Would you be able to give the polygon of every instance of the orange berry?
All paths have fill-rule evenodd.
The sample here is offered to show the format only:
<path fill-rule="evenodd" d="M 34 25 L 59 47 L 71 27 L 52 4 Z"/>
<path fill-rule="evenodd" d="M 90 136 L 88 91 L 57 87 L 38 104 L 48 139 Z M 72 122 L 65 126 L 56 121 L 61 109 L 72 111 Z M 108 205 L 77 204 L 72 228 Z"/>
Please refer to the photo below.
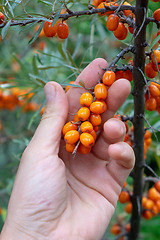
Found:
<path fill-rule="evenodd" d="M 54 24 L 53 28 L 52 25 L 53 20 L 50 21 L 52 22 L 46 21 L 45 22 L 43 28 L 45 36 L 48 37 L 52 37 L 56 35 L 57 31 L 57 24 Z"/>
<path fill-rule="evenodd" d="M 84 133 L 89 133 L 93 131 L 93 126 L 90 122 L 86 121 L 82 123 L 80 127 L 81 131 Z"/>
<path fill-rule="evenodd" d="M 154 10 L 153 17 L 156 19 L 154 20 L 160 21 L 160 8 L 158 8 L 155 12 Z"/>
<path fill-rule="evenodd" d="M 65 134 L 64 139 L 66 142 L 66 143 L 70 144 L 74 144 L 75 143 L 79 140 L 80 136 L 79 132 L 76 130 L 72 130 L 70 131 L 69 131 Z"/>
<path fill-rule="evenodd" d="M 126 232 L 128 232 L 129 233 L 131 229 L 131 224 L 129 223 L 127 224 L 126 224 L 125 228 Z"/>
<path fill-rule="evenodd" d="M 153 97 L 157 97 L 160 96 L 160 91 L 157 86 L 156 86 L 152 84 L 150 84 L 149 89 L 150 93 Z"/>
<path fill-rule="evenodd" d="M 86 147 L 92 147 L 94 145 L 95 141 L 92 135 L 88 133 L 82 133 L 80 136 L 80 140 L 82 144 Z"/>
<path fill-rule="evenodd" d="M 73 123 L 74 122 L 69 122 L 65 124 L 62 130 L 63 135 L 64 135 L 69 131 L 73 130 L 77 130 L 78 129 L 78 125 Z"/>
<path fill-rule="evenodd" d="M 75 144 L 66 144 L 66 151 L 72 153 L 73 152 L 75 148 Z"/>
<path fill-rule="evenodd" d="M 92 5 L 97 6 L 102 2 L 105 2 L 105 0 L 93 0 Z"/>
<path fill-rule="evenodd" d="M 94 140 L 96 140 L 97 136 L 95 130 L 93 130 L 93 131 L 89 133 L 93 136 Z"/>
<path fill-rule="evenodd" d="M 120 225 L 116 223 L 117 224 L 114 224 L 111 228 L 110 232 L 115 235 L 119 235 L 121 233 L 121 229 Z"/>
<path fill-rule="evenodd" d="M 109 16 L 106 23 L 107 29 L 110 31 L 115 31 L 117 28 L 119 24 L 119 17 L 117 15 L 113 14 L 109 15 Z"/>
<path fill-rule="evenodd" d="M 151 138 L 151 132 L 148 130 L 146 130 L 144 137 L 144 139 Z"/>
<path fill-rule="evenodd" d="M 69 85 L 67 85 L 65 89 L 65 93 L 66 92 L 72 87 Z M 75 82 L 74 81 L 70 81 L 69 84 L 75 84 Z"/>
<path fill-rule="evenodd" d="M 101 114 L 105 112 L 106 106 L 104 105 L 105 104 L 100 101 L 96 101 L 94 102 L 90 105 L 90 111 L 93 113 L 97 114 Z"/>
<path fill-rule="evenodd" d="M 67 24 L 68 23 L 63 22 L 62 24 L 62 22 L 58 24 L 57 27 L 57 34 L 60 39 L 66 39 L 69 35 L 69 28 Z"/>
<path fill-rule="evenodd" d="M 154 186 L 159 193 L 160 191 L 160 181 L 157 181 L 154 185 Z"/>
<path fill-rule="evenodd" d="M 155 98 L 151 98 L 147 100 L 145 104 L 145 106 L 147 110 L 152 111 L 156 110 L 157 104 L 156 99 Z"/>
<path fill-rule="evenodd" d="M 151 144 L 152 142 L 152 140 L 153 139 L 149 138 L 145 140 L 145 141 L 148 148 Z"/>
<path fill-rule="evenodd" d="M 156 203 L 157 208 L 158 206 L 159 212 L 160 214 L 160 200 L 157 200 Z"/>
<path fill-rule="evenodd" d="M 98 100 L 103 99 L 104 101 L 107 97 L 107 90 L 106 86 L 102 83 L 98 84 L 97 84 L 94 89 L 94 92 L 95 96 Z"/>
<path fill-rule="evenodd" d="M 78 147 L 77 151 L 82 154 L 87 154 L 91 151 L 91 147 L 85 147 L 81 142 Z"/>
<path fill-rule="evenodd" d="M 93 126 L 96 127 L 94 126 L 99 126 L 100 125 L 102 120 L 100 115 L 98 114 L 91 114 L 89 119 Z"/>
<path fill-rule="evenodd" d="M 135 16 L 134 15 L 131 10 L 123 10 L 124 13 L 127 18 L 129 15 L 131 16 Z M 123 6 L 124 5 L 130 6 L 132 5 L 127 2 L 124 2 Z"/>
<path fill-rule="evenodd" d="M 0 13 L 0 24 L 2 24 L 4 22 L 5 18 L 4 14 L 1 12 Z"/>
<path fill-rule="evenodd" d="M 114 74 L 116 75 L 116 80 L 123 78 L 123 71 L 118 71 Z"/>
<path fill-rule="evenodd" d="M 99 127 L 98 126 L 94 126 L 94 128 L 93 128 L 96 133 L 99 129 Z"/>
<path fill-rule="evenodd" d="M 85 107 L 82 107 L 82 109 L 81 107 L 77 113 L 78 117 L 80 121 L 85 121 L 89 118 L 90 114 L 90 112 L 89 108 Z"/>
<path fill-rule="evenodd" d="M 130 83 L 133 79 L 133 76 L 131 71 L 129 70 L 127 70 L 123 72 L 123 78 L 124 78 L 130 81 Z"/>
<path fill-rule="evenodd" d="M 82 106 L 89 107 L 93 101 L 93 97 L 91 93 L 87 92 L 86 92 L 82 94 L 80 98 L 80 103 Z"/>
<path fill-rule="evenodd" d="M 125 207 L 125 211 L 130 214 L 131 212 L 132 214 L 132 207 L 133 209 L 132 204 L 130 201 Z"/>
<path fill-rule="evenodd" d="M 149 189 L 148 194 L 148 198 L 152 200 L 153 201 L 155 201 L 160 200 L 160 195 L 158 191 L 157 191 L 155 187 L 153 187 Z"/>
<path fill-rule="evenodd" d="M 110 7 L 114 6 L 118 6 L 118 4 L 117 3 L 112 1 L 113 2 L 109 2 L 104 5 Z M 114 13 L 114 11 L 109 11 L 105 14 L 109 15 Z"/>
<path fill-rule="evenodd" d="M 128 29 L 131 34 L 135 33 L 134 32 L 134 31 L 133 27 L 129 26 L 128 25 Z"/>
<path fill-rule="evenodd" d="M 105 8 L 106 3 L 102 2 L 97 6 L 97 9 Z M 107 15 L 107 13 L 98 13 L 98 15 L 102 16 Z"/>
<path fill-rule="evenodd" d="M 118 6 L 118 4 L 114 2 L 108 2 L 110 3 L 103 2 L 98 5 L 97 9 L 104 8 L 105 8 L 105 6 L 111 7 L 112 6 Z M 108 15 L 109 15 L 113 13 L 115 11 L 109 11 L 105 13 L 99 13 L 97 14 L 101 16 Z"/>
<path fill-rule="evenodd" d="M 130 196 L 128 192 L 126 191 L 121 191 L 120 195 L 119 196 L 119 202 L 121 203 L 125 203 L 130 201 Z"/>
<path fill-rule="evenodd" d="M 149 63 L 145 65 L 145 72 L 147 77 L 151 78 L 155 78 L 155 77 L 157 74 L 156 70 L 155 72 L 152 66 L 152 63 Z"/>
<path fill-rule="evenodd" d="M 155 85 L 160 91 L 160 83 L 156 82 L 151 82 L 152 85 Z"/>
<path fill-rule="evenodd" d="M 155 216 L 159 213 L 159 210 L 157 205 L 154 205 L 152 209 L 152 215 Z"/>
<path fill-rule="evenodd" d="M 152 62 L 152 67 L 154 70 L 154 71 L 158 72 L 158 69 L 160 72 L 160 64 L 159 62 L 157 67 L 156 63 Z"/>
<path fill-rule="evenodd" d="M 148 197 L 143 196 L 142 199 L 142 207 L 145 208 L 146 203 L 148 199 L 146 198 Z"/>
<path fill-rule="evenodd" d="M 76 114 L 73 119 L 74 122 L 79 122 L 80 121 L 78 115 Z"/>
<path fill-rule="evenodd" d="M 154 202 L 150 199 L 147 199 L 146 204 L 145 202 L 144 208 L 151 210 L 152 210 L 153 206 L 154 206 Z"/>
<path fill-rule="evenodd" d="M 127 182 L 126 180 L 123 186 L 124 189 L 127 185 Z"/>
<path fill-rule="evenodd" d="M 115 37 L 120 40 L 123 40 L 127 37 L 128 31 L 124 24 L 121 22 L 119 22 L 118 28 L 114 31 L 113 32 Z"/>
<path fill-rule="evenodd" d="M 153 51 L 154 53 L 155 54 L 151 53 L 151 58 L 153 63 L 156 63 L 157 60 L 157 63 L 160 63 L 160 50 L 157 49 Z M 152 65 L 152 67 L 153 67 L 153 66 Z"/>
<path fill-rule="evenodd" d="M 103 76 L 103 80 L 102 78 L 103 83 L 107 86 L 111 86 L 114 82 L 116 79 L 116 74 L 112 71 L 106 71 Z"/>
<path fill-rule="evenodd" d="M 147 210 L 143 211 L 142 215 L 146 220 L 150 220 L 152 217 L 152 212 Z"/>

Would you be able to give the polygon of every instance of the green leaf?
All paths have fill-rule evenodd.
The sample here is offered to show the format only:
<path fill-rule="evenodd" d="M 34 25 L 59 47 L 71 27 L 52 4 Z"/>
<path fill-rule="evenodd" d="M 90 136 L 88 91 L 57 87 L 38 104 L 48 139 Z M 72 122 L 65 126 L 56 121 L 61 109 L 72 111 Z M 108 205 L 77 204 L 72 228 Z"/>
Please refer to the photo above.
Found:
<path fill-rule="evenodd" d="M 56 14 L 55 15 L 52 23 L 52 27 L 53 27 L 59 18 L 59 16 L 63 7 L 64 7 L 64 4 L 62 4 L 60 8 Z"/>
<path fill-rule="evenodd" d="M 69 51 L 68 50 L 66 51 L 69 59 L 71 63 L 79 72 L 80 74 L 80 71 L 77 66 L 71 55 Z"/>
<path fill-rule="evenodd" d="M 11 22 L 11 20 L 9 20 L 5 26 L 3 28 L 1 32 L 1 36 L 3 40 L 4 39 L 10 26 Z"/>
<path fill-rule="evenodd" d="M 82 34 L 78 34 L 77 42 L 73 53 L 72 56 L 72 58 L 74 58 L 78 52 L 82 42 Z"/>
<path fill-rule="evenodd" d="M 37 60 L 36 56 L 34 54 L 32 61 L 33 70 L 34 74 L 38 75 L 39 71 L 38 70 L 36 59 Z"/>
<path fill-rule="evenodd" d="M 29 41 L 28 43 L 31 44 L 37 39 L 44 25 L 44 23 L 43 21 L 37 31 Z"/>
<path fill-rule="evenodd" d="M 52 7 L 53 4 L 47 1 L 42 0 L 38 0 L 38 2 L 40 2 L 50 6 L 51 5 Z"/>
<path fill-rule="evenodd" d="M 64 58 L 66 62 L 68 61 L 67 57 L 66 54 L 67 56 L 66 52 L 64 52 L 61 42 L 60 44 L 59 42 L 58 46 L 58 50 L 63 58 Z"/>
<path fill-rule="evenodd" d="M 21 70 L 22 70 L 24 75 L 27 77 L 29 76 L 28 70 L 27 69 L 25 65 L 26 64 L 23 64 L 21 60 L 14 54 L 13 55 L 15 59 L 19 64 L 21 66 Z"/>
<path fill-rule="evenodd" d="M 10 4 L 8 0 L 6 0 L 6 2 L 8 5 L 9 11 L 8 12 L 12 15 L 10 16 L 14 17 L 14 15 L 12 7 Z"/>
<path fill-rule="evenodd" d="M 160 33 L 152 42 L 150 47 L 153 48 L 156 43 L 160 40 Z"/>

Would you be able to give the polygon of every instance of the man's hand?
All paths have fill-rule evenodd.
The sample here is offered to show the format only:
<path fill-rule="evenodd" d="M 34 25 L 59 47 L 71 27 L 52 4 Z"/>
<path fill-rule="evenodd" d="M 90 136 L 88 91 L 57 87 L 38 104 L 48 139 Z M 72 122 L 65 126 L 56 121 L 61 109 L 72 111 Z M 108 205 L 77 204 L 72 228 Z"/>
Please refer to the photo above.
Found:
<path fill-rule="evenodd" d="M 124 123 L 117 119 L 113 118 L 114 114 L 127 98 L 131 88 L 128 80 L 122 79 L 115 82 L 108 91 L 107 105 L 109 109 L 102 115 L 103 121 L 101 133 L 98 138 L 95 145 L 92 149 L 91 153 L 84 155 L 77 153 L 74 159 L 71 153 L 66 153 L 64 140 L 61 139 L 61 131 L 66 121 L 71 120 L 80 107 L 79 99 L 82 93 L 87 91 L 82 88 L 71 88 L 66 95 L 60 85 L 54 82 L 47 83 L 45 87 L 46 99 L 46 105 L 45 112 L 39 125 L 30 143 L 23 154 L 17 174 L 9 204 L 7 219 L 1 234 L 0 240 L 23 240 L 27 239 L 44 240 L 96 240 L 101 239 L 110 220 L 114 212 L 121 189 L 134 164 L 134 154 L 132 148 L 123 141 L 126 131 Z M 107 67 L 107 62 L 103 59 L 96 59 L 86 67 L 76 80 L 76 85 L 81 80 L 83 80 L 87 88 L 96 85 L 104 72 L 102 69 Z"/>

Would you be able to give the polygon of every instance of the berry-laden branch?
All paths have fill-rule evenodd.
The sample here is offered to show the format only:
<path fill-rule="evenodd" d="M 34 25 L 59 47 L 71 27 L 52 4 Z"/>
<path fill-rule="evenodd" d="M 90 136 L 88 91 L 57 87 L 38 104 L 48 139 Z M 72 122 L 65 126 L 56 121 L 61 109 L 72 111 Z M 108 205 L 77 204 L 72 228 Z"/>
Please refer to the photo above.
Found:
<path fill-rule="evenodd" d="M 136 10 L 135 14 L 136 18 L 136 29 L 141 29 L 141 30 L 135 39 L 134 42 L 135 53 L 134 58 L 133 74 L 134 80 L 134 117 L 133 121 L 134 129 L 134 149 L 136 160 L 134 169 L 133 174 L 134 183 L 133 184 L 133 191 L 132 202 L 133 208 L 131 220 L 131 230 L 129 236 L 129 240 L 135 240 L 139 239 L 139 235 L 141 215 L 141 211 L 138 210 L 141 205 L 142 196 L 143 192 L 143 176 L 144 170 L 142 167 L 144 164 L 144 118 L 140 117 L 143 115 L 144 117 L 145 107 L 145 101 L 144 97 L 145 85 L 144 78 L 141 72 L 144 72 L 145 62 L 145 48 L 144 44 L 142 44 L 146 42 L 146 24 L 144 24 L 145 14 L 147 11 L 148 4 L 148 0 L 136 0 Z M 141 71 L 138 70 L 141 69 Z"/>
<path fill-rule="evenodd" d="M 67 13 L 61 14 L 60 13 L 59 18 L 63 20 L 63 21 L 73 17 L 77 17 L 81 16 L 97 14 L 98 13 L 102 13 L 102 14 L 110 11 L 114 11 L 119 7 L 117 6 L 106 6 L 103 8 L 94 8 L 82 11 L 71 11 L 67 10 Z M 34 17 L 29 18 L 31 19 L 25 20 L 11 20 L 11 22 L 10 26 L 15 26 L 19 25 L 21 26 L 25 26 L 32 23 L 36 22 L 40 22 L 45 21 L 39 17 L 39 19 Z M 120 6 L 122 7 L 118 10 L 132 10 L 130 11 L 135 12 L 135 8 L 134 6 L 130 6 L 124 5 L 125 6 Z M 57 13 L 55 11 L 53 14 L 45 18 L 54 19 Z M 2 28 L 6 25 L 7 21 L 6 21 L 2 24 L 0 24 L 0 28 Z M 27 17 L 28 19 L 28 16 Z"/>

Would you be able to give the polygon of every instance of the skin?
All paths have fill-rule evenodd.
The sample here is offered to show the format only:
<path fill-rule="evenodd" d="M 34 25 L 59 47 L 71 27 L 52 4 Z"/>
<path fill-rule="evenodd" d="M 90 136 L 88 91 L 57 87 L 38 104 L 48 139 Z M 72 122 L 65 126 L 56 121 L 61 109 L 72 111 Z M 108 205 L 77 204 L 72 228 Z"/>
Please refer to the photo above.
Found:
<path fill-rule="evenodd" d="M 71 88 L 66 95 L 60 85 L 55 82 L 48 82 L 45 87 L 46 101 L 46 109 L 41 121 L 31 141 L 23 154 L 16 177 L 8 208 L 8 213 L 7 218 L 0 236 L 0 240 L 24 239 L 47 240 L 96 240 L 101 239 L 109 223 L 114 212 L 121 189 L 126 179 L 134 165 L 134 154 L 132 148 L 127 144 L 123 142 L 126 130 L 124 123 L 117 119 L 113 119 L 113 115 L 123 103 L 129 94 L 131 89 L 130 82 L 124 79 L 120 79 L 111 86 L 108 92 L 107 104 L 108 109 L 103 115 L 103 122 L 102 127 L 95 145 L 92 149 L 91 153 L 86 155 L 76 154 L 75 158 L 65 150 L 65 144 L 61 136 L 61 131 L 64 124 L 69 120 L 73 119 L 73 114 L 75 114 L 80 107 L 79 100 L 81 94 L 87 90 L 80 88 Z M 83 71 L 76 80 L 76 85 L 82 79 L 85 83 L 85 87 L 92 87 L 97 83 L 104 72 L 102 69 L 107 67 L 107 62 L 103 59 L 99 58 L 90 63 Z"/>

